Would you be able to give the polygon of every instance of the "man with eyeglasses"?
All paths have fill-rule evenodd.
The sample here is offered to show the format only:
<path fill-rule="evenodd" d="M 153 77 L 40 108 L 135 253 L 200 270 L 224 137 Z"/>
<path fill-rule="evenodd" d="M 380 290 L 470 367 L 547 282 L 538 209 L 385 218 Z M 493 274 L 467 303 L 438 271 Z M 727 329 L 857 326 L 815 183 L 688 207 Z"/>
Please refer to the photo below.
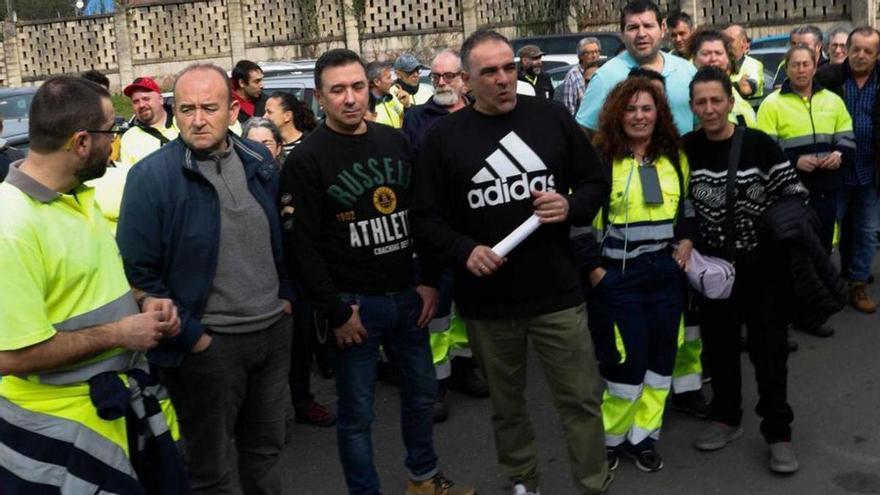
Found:
<path fill-rule="evenodd" d="M 447 50 L 438 54 L 433 61 L 431 68 L 431 79 L 434 89 L 432 97 L 425 103 L 414 107 L 405 114 L 403 125 L 403 132 L 407 135 L 416 154 L 427 133 L 439 119 L 463 108 L 469 104 L 464 83 L 461 77 L 461 62 L 455 51 Z"/>
<path fill-rule="evenodd" d="M 487 384 L 476 372 L 464 324 L 454 313 L 452 306 L 452 274 L 450 270 L 440 281 L 440 305 L 437 313 L 428 326 L 431 333 L 431 345 L 438 385 L 438 393 L 433 412 L 435 422 L 445 421 L 448 415 L 446 395 L 449 388 L 461 391 L 472 397 L 483 398 L 488 396 Z M 434 88 L 433 98 L 425 104 L 413 108 L 406 113 L 403 128 L 413 147 L 416 157 L 427 133 L 439 121 L 446 116 L 464 108 L 471 103 L 464 93 L 466 88 L 461 76 L 462 72 L 461 60 L 455 51 L 447 50 L 436 55 L 431 67 L 431 78 Z"/>
<path fill-rule="evenodd" d="M 563 83 L 563 103 L 572 115 L 576 115 L 578 109 L 586 87 L 586 72 L 588 65 L 601 59 L 601 43 L 596 37 L 586 37 L 579 41 L 577 47 L 577 54 L 579 63 L 574 65 L 567 73 Z"/>
<path fill-rule="evenodd" d="M 114 113 L 108 90 L 80 77 L 58 76 L 45 81 L 35 95 L 30 110 L 30 150 L 27 157 L 12 164 L 5 182 L 0 185 L 0 211 L 15 213 L 0 216 L 0 360 L 0 440 L 5 452 L 0 457 L 0 485 L 4 494 L 117 492 L 121 493 L 156 493 L 160 482 L 162 494 L 188 493 L 187 482 L 176 448 L 176 421 L 159 406 L 157 377 L 152 375 L 142 353 L 178 336 L 181 321 L 171 299 L 136 295 L 127 282 L 117 246 L 95 200 L 95 191 L 84 182 L 101 176 L 106 171 L 115 134 Z"/>
<path fill-rule="evenodd" d="M 402 53 L 395 61 L 392 67 L 396 76 L 396 80 L 391 89 L 391 93 L 401 101 L 407 109 L 414 106 L 424 104 L 431 100 L 433 94 L 429 87 L 420 85 L 421 70 L 425 68 L 419 61 L 416 56 L 410 53 Z"/>

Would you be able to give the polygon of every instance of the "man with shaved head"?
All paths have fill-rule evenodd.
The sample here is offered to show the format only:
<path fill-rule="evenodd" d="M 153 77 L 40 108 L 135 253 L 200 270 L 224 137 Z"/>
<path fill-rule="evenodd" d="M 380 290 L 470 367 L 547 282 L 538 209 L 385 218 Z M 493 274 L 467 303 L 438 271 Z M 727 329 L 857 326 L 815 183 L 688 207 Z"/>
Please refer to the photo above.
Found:
<path fill-rule="evenodd" d="M 123 198 L 117 236 L 129 284 L 149 295 L 173 298 L 181 319 L 180 335 L 161 344 L 149 357 L 159 367 L 178 414 L 186 451 L 187 467 L 193 493 L 235 493 L 233 458 L 229 448 L 234 443 L 238 451 L 237 473 L 244 494 L 282 494 L 282 467 L 279 461 L 285 438 L 285 408 L 290 401 L 287 383 L 291 344 L 291 290 L 284 271 L 280 218 L 277 210 L 278 174 L 273 159 L 263 144 L 238 138 L 227 129 L 237 118 L 240 103 L 232 97 L 229 79 L 223 70 L 211 64 L 193 64 L 179 74 L 174 87 L 174 114 L 181 136 L 142 160 L 129 174 Z"/>
<path fill-rule="evenodd" d="M 748 42 L 748 36 L 743 26 L 737 24 L 733 24 L 724 29 L 723 34 L 729 38 L 733 54 L 736 59 L 736 67 L 740 70 L 735 74 L 731 74 L 731 81 L 735 90 L 744 98 L 749 99 L 763 97 L 764 75 L 764 68 L 761 62 L 747 54 Z"/>

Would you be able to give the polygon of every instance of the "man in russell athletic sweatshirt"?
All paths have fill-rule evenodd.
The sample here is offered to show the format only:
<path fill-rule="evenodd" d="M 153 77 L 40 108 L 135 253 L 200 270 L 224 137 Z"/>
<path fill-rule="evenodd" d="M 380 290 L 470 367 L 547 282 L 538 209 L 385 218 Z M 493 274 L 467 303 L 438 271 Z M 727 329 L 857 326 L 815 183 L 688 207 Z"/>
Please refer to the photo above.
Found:
<path fill-rule="evenodd" d="M 425 246 L 454 265 L 454 298 L 467 327 L 471 345 L 489 384 L 493 409 L 492 421 L 499 463 L 514 485 L 514 495 L 539 493 L 535 441 L 525 402 L 527 343 L 530 339 L 541 361 L 561 417 L 577 491 L 584 494 L 602 493 L 610 482 L 605 456 L 598 379 L 598 366 L 588 332 L 581 286 L 570 248 L 570 225 L 589 225 L 609 192 L 609 181 L 594 150 L 563 105 L 516 94 L 516 65 L 509 41 L 494 31 L 478 30 L 460 48 L 465 77 L 476 103 L 444 118 L 428 133 L 416 167 L 413 227 L 419 246 Z M 543 224 L 503 260 L 490 249 L 534 213 Z"/>
<path fill-rule="evenodd" d="M 339 399 L 337 431 L 339 453 L 350 494 L 369 495 L 382 493 L 373 460 L 371 433 L 374 385 L 380 343 L 401 371 L 402 433 L 407 452 L 405 463 L 409 476 L 407 495 L 473 495 L 473 489 L 458 489 L 438 471 L 433 442 L 432 409 L 437 389 L 426 327 L 437 307 L 439 269 L 423 264 L 424 284 L 413 288 L 413 244 L 408 216 L 411 200 L 412 154 L 405 136 L 393 128 L 363 120 L 369 103 L 369 87 L 364 64 L 355 52 L 336 48 L 319 57 L 315 69 L 316 96 L 327 114 L 326 121 L 292 151 L 283 170 L 281 192 L 282 223 L 287 241 L 288 259 L 292 259 L 308 299 L 325 312 L 339 348 L 336 354 L 336 380 Z"/>

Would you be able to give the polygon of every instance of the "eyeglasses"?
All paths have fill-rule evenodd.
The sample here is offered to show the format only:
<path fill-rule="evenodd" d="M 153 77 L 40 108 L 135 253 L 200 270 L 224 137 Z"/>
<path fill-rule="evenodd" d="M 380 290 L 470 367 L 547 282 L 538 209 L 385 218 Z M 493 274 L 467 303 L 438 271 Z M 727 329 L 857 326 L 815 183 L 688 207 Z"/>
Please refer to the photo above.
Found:
<path fill-rule="evenodd" d="M 103 134 L 111 134 L 118 135 L 122 134 L 127 130 L 127 126 L 118 125 L 114 123 L 110 129 L 104 130 L 96 130 L 82 129 L 77 132 L 83 132 Z"/>
<path fill-rule="evenodd" d="M 460 76 L 461 72 L 450 72 L 442 73 L 431 72 L 430 77 L 432 82 L 435 83 L 439 82 L 441 76 L 446 83 L 450 83 Z"/>

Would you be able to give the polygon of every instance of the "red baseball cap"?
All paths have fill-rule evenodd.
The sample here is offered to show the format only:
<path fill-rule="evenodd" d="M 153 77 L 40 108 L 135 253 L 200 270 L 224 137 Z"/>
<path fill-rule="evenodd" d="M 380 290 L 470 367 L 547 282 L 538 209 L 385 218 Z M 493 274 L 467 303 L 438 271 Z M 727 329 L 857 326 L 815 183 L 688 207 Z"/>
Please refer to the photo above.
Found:
<path fill-rule="evenodd" d="M 138 77 L 130 84 L 124 88 L 123 93 L 126 96 L 130 98 L 134 92 L 139 90 L 146 91 L 151 91 L 161 93 L 160 89 L 156 82 L 151 77 Z"/>

